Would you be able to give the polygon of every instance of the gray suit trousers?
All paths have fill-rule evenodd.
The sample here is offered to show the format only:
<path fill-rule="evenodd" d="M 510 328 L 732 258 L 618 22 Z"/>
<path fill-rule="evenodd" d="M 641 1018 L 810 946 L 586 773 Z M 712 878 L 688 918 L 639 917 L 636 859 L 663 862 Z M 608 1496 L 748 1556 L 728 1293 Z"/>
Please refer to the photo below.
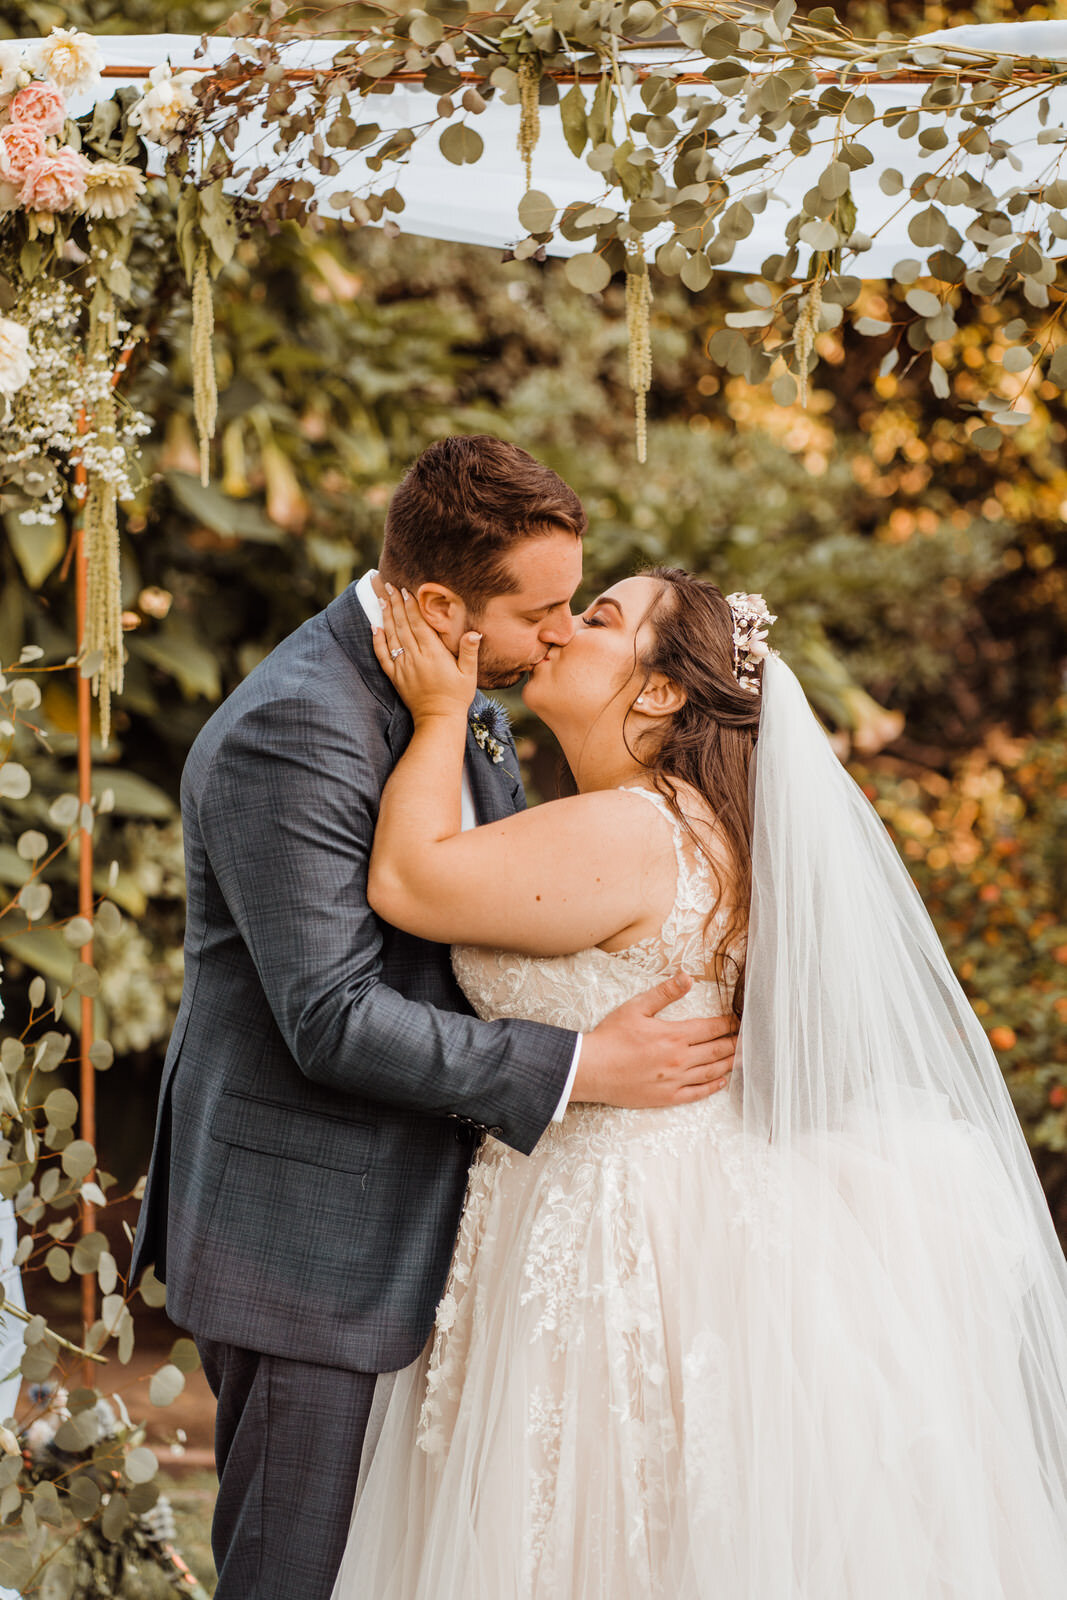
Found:
<path fill-rule="evenodd" d="M 215 1600 L 329 1600 L 349 1532 L 363 1439 L 378 1377 L 269 1355 L 202 1338 L 196 1340 L 208 1380 L 217 1400 L 216 1453 L 220 1482 L 212 1531 L 212 1545 L 219 1576 Z"/>

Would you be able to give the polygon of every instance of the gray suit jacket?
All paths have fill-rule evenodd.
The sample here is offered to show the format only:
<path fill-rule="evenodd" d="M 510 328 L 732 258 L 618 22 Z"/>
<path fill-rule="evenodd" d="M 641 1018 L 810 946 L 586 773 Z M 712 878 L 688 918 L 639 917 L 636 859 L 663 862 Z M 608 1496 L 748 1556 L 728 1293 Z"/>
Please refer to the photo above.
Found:
<path fill-rule="evenodd" d="M 169 1315 L 198 1335 L 266 1352 L 363 1371 L 387 1371 L 410 1363 L 424 1344 L 443 1287 L 473 1151 L 486 1128 L 523 1153 L 535 1145 L 562 1095 L 575 1045 L 575 1034 L 519 1020 L 477 1021 L 453 979 L 447 948 L 410 937 L 377 920 L 365 901 L 366 871 L 381 789 L 411 735 L 411 719 L 374 659 L 370 630 L 353 586 L 281 644 L 212 716 L 190 751 L 181 788 L 189 892 L 184 993 L 163 1073 L 154 1148 L 134 1251 L 134 1274 L 152 1262 L 167 1285 Z M 495 766 L 470 737 L 466 761 L 480 821 L 509 815 L 524 804 L 515 756 Z"/>

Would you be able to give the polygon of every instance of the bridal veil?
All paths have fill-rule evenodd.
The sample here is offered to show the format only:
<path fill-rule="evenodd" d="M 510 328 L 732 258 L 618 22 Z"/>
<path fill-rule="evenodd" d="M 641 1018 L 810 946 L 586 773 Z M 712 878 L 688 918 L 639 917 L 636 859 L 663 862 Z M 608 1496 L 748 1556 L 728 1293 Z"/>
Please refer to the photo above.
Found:
<path fill-rule="evenodd" d="M 757 1196 L 738 1312 L 761 1306 L 761 1319 L 747 1324 L 747 1428 L 740 1489 L 760 1498 L 766 1537 L 752 1543 L 740 1593 L 754 1596 L 885 1593 L 1018 1600 L 1067 1591 L 1067 1266 L 995 1055 L 950 966 L 927 912 L 877 813 L 835 757 L 791 670 L 773 656 L 765 662 L 760 728 L 752 780 L 753 875 L 744 1012 L 732 1095 L 745 1129 L 750 1191 Z M 829 1523 L 824 1498 L 828 1490 L 839 1502 Z"/>

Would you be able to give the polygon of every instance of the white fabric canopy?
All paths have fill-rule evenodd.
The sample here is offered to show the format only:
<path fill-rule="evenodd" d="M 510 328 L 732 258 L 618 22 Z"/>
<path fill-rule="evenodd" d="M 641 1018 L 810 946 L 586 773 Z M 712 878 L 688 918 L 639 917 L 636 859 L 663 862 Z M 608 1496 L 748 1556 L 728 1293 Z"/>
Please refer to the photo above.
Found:
<path fill-rule="evenodd" d="M 483 113 L 465 119 L 482 135 L 486 151 L 476 164 L 458 167 L 445 160 L 438 146 L 439 126 L 417 142 L 406 161 L 394 169 L 393 181 L 406 203 L 396 220 L 404 231 L 435 238 L 507 248 L 525 235 L 516 214 L 525 187 L 516 145 L 519 111 L 496 98 Z M 912 140 L 902 140 L 894 129 L 876 124 L 854 132 L 875 158 L 872 165 L 854 172 L 852 186 L 861 229 L 875 238 L 872 249 L 845 260 L 846 269 L 872 279 L 887 276 L 900 259 L 918 254 L 906 231 L 909 220 L 927 202 L 883 194 L 877 180 L 886 167 L 897 167 L 910 180 L 917 158 L 926 159 Z M 783 135 L 771 167 L 746 177 L 753 189 L 769 189 L 771 195 L 750 236 L 738 243 L 728 269 L 756 273 L 768 255 L 783 248 L 783 225 L 832 156 L 828 128 L 808 157 L 791 157 Z M 363 155 L 337 152 L 341 173 L 324 178 L 302 159 L 310 146 L 305 139 L 281 155 L 273 149 L 274 135 L 253 115 L 245 123 L 235 151 L 245 180 L 254 166 L 269 165 L 273 179 L 301 177 L 313 181 L 323 214 L 347 216 L 346 206 L 331 205 L 331 196 L 382 181 L 367 169 Z M 1038 98 L 1030 89 L 1027 106 L 1012 113 L 997 129 L 1013 148 L 1011 164 L 961 155 L 955 171 L 969 170 L 999 193 L 1055 176 L 1064 145 L 1038 143 Z M 533 184 L 561 208 L 573 202 L 620 204 L 619 191 L 605 195 L 602 177 L 567 149 L 557 111 L 545 108 L 533 166 Z M 162 34 L 98 39 L 106 66 L 151 68 L 168 61 L 175 69 L 205 70 L 255 46 L 217 37 L 207 39 L 205 56 L 198 37 Z M 957 51 L 978 50 L 1067 59 L 1067 22 L 961 27 L 925 36 L 922 42 Z M 416 125 L 436 117 L 436 98 L 419 87 L 400 85 L 362 100 L 356 114 L 388 130 Z M 337 40 L 306 40 L 284 46 L 284 63 L 291 68 L 326 67 L 344 44 Z M 880 111 L 921 103 L 924 83 L 873 83 L 862 86 Z M 626 60 L 680 71 L 705 62 L 679 47 L 678 51 L 648 51 Z M 754 156 L 769 149 L 750 127 L 735 123 L 727 145 L 727 158 L 743 148 Z M 1067 120 L 1067 87 L 1054 87 L 1050 125 Z M 548 246 L 549 253 L 567 255 L 591 248 L 556 237 Z M 1006 254 L 1028 226 L 1025 212 L 1017 220 L 1018 231 L 998 242 L 994 251 Z M 98 97 L 110 96 L 122 83 L 142 84 L 143 78 L 105 79 Z M 713 86 L 697 83 L 680 86 L 681 95 L 712 96 Z M 653 247 L 670 234 L 663 228 L 649 237 Z M 636 87 L 631 93 L 632 109 L 643 110 Z M 929 157 L 931 171 L 944 158 Z M 949 135 L 961 123 L 949 118 Z M 89 109 L 84 98 L 74 111 Z"/>

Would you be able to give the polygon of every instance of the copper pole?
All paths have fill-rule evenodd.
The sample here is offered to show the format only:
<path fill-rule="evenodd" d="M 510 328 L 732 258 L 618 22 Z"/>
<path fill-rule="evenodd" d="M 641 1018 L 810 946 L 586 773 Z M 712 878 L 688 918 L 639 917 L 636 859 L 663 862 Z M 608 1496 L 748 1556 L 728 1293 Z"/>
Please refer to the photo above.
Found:
<path fill-rule="evenodd" d="M 91 684 L 78 665 L 77 712 L 78 793 L 80 805 L 78 914 L 91 922 L 93 911 L 93 852 L 91 831 L 82 825 L 91 801 Z M 95 1091 L 95 1073 L 89 1054 L 93 1040 L 93 999 L 83 994 L 80 998 L 81 1026 L 80 1051 L 80 1137 L 96 1149 Z M 74 560 L 77 640 L 79 656 L 82 651 L 87 617 L 88 563 L 85 547 L 84 511 L 88 477 L 83 460 L 75 465 L 74 484 L 78 505 Z M 85 1338 L 96 1319 L 95 1277 L 89 1272 L 82 1277 L 82 1319 Z M 91 1201 L 82 1200 L 81 1235 L 95 1231 L 96 1209 Z M 92 963 L 93 945 L 91 940 L 80 951 L 82 961 Z M 79 418 L 79 434 L 87 431 L 88 422 L 83 411 Z M 87 1361 L 83 1380 L 88 1388 L 93 1386 Z"/>
<path fill-rule="evenodd" d="M 876 69 L 863 69 L 848 73 L 846 88 L 883 84 L 927 84 L 942 76 L 952 76 L 965 81 L 982 81 L 985 76 L 978 67 L 946 62 L 938 67 L 897 69 L 887 76 Z M 218 68 L 205 65 L 203 69 L 196 67 L 180 69 L 184 71 L 200 71 L 202 78 L 215 85 L 226 88 L 249 81 L 261 70 L 258 66 L 243 66 L 241 71 L 220 76 Z M 333 63 L 316 68 L 284 68 L 283 81 L 309 81 L 348 76 L 356 65 L 338 69 Z M 147 66 L 105 66 L 100 72 L 100 77 L 126 80 L 147 79 L 153 69 Z M 561 84 L 583 83 L 598 84 L 603 72 L 561 70 L 544 74 Z M 1011 81 L 1017 85 L 1042 83 L 1052 79 L 1057 87 L 1063 71 L 1051 74 L 1018 67 Z M 384 84 L 421 84 L 426 74 L 418 69 L 387 73 L 375 81 Z M 714 90 L 702 71 L 673 73 L 671 81 L 678 85 L 701 85 Z M 655 64 L 634 65 L 627 63 L 636 83 L 663 72 L 663 67 Z M 485 85 L 485 76 L 470 69 L 459 69 L 457 74 L 462 84 Z M 838 83 L 841 69 L 815 69 L 815 80 L 821 84 Z M 773 71 L 773 63 L 767 62 L 766 71 Z M 362 98 L 371 100 L 373 90 Z"/>

